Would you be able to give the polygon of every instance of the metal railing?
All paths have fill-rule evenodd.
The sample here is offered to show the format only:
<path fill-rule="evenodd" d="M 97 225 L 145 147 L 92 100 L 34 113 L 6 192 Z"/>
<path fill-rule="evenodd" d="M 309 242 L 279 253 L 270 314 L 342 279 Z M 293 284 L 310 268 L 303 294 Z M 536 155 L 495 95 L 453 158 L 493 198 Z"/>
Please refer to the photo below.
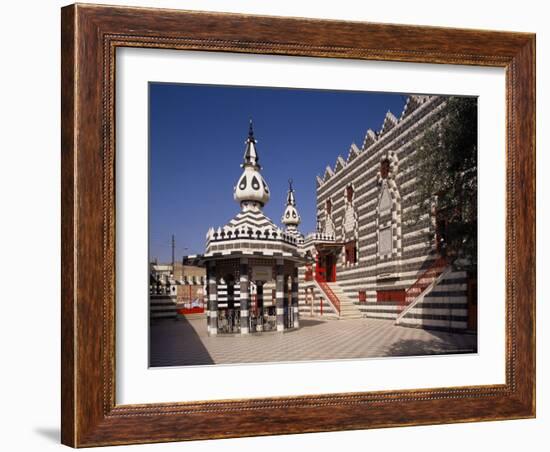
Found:
<path fill-rule="evenodd" d="M 341 308 L 340 305 L 340 301 L 339 299 L 326 282 L 318 281 L 317 282 L 319 286 L 323 291 L 329 300 L 336 310 L 338 314 L 339 316 Z"/>

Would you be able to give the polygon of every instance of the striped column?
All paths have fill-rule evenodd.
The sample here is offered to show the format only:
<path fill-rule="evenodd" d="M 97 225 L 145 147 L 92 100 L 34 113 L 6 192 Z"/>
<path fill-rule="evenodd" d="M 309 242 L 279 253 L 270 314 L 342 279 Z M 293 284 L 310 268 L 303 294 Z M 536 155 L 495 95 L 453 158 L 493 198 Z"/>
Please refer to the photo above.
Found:
<path fill-rule="evenodd" d="M 291 288 L 291 307 L 293 314 L 293 328 L 299 328 L 299 309 L 298 294 L 298 269 L 296 265 L 293 270 Z"/>
<path fill-rule="evenodd" d="M 265 284 L 261 281 L 257 281 L 257 302 L 258 318 L 262 320 L 262 322 L 263 322 L 264 313 L 263 302 L 264 297 L 263 290 L 263 284 Z M 257 331 L 263 331 L 263 323 L 260 323 L 258 323 L 257 327 Z"/>
<path fill-rule="evenodd" d="M 276 309 L 277 331 L 284 331 L 284 291 L 285 293 L 284 284 L 284 267 L 282 259 L 277 259 L 276 268 Z"/>
<path fill-rule="evenodd" d="M 209 319 L 208 317 L 209 325 L 208 334 L 212 336 L 217 335 L 218 329 L 218 310 L 217 293 L 216 274 L 216 270 L 215 263 L 210 263 L 208 270 L 208 291 L 209 313 Z"/>
<path fill-rule="evenodd" d="M 241 326 L 240 331 L 241 335 L 249 334 L 249 288 L 248 265 L 248 258 L 241 258 L 240 263 L 240 318 Z"/>

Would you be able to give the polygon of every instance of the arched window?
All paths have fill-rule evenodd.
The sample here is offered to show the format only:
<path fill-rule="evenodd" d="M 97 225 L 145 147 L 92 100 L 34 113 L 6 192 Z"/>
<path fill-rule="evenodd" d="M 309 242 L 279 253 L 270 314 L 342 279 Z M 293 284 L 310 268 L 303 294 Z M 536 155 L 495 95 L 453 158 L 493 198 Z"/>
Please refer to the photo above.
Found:
<path fill-rule="evenodd" d="M 326 202 L 326 211 L 327 215 L 331 215 L 332 211 L 332 203 L 330 199 L 329 198 Z"/>
<path fill-rule="evenodd" d="M 346 195 L 347 201 L 351 203 L 353 199 L 354 191 L 352 186 L 350 184 L 346 189 Z"/>
<path fill-rule="evenodd" d="M 353 264 L 357 263 L 357 247 L 356 240 L 352 240 L 344 244 L 345 256 L 345 262 L 348 264 Z"/>
<path fill-rule="evenodd" d="M 385 179 L 388 177 L 390 168 L 390 163 L 389 159 L 385 159 L 381 162 L 380 167 L 380 173 L 382 178 Z"/>

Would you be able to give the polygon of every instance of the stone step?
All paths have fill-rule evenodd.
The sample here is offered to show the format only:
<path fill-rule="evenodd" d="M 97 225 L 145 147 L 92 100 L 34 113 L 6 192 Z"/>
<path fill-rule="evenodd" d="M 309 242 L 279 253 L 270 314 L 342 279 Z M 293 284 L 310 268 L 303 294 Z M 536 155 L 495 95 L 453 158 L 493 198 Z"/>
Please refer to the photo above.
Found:
<path fill-rule="evenodd" d="M 354 314 L 352 315 L 342 315 L 341 314 L 340 319 L 360 319 L 364 317 L 360 314 Z"/>
<path fill-rule="evenodd" d="M 327 283 L 327 285 L 334 294 L 338 299 L 340 308 L 339 317 L 341 319 L 359 319 L 363 317 L 362 313 L 355 304 L 338 284 L 339 283 Z"/>

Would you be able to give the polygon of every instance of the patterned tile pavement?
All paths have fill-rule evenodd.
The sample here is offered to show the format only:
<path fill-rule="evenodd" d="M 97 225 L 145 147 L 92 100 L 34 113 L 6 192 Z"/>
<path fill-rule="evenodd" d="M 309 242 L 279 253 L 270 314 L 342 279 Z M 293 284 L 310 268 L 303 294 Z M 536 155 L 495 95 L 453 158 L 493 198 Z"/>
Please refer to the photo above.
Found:
<path fill-rule="evenodd" d="M 397 356 L 412 356 L 436 354 L 472 353 L 477 351 L 477 336 L 472 334 L 461 334 L 440 332 L 397 326 L 390 320 L 364 319 L 336 320 L 321 320 L 317 318 L 300 318 L 301 329 L 280 333 L 273 332 L 243 336 L 224 336 L 208 337 L 205 319 L 165 319 L 152 321 L 150 328 L 151 339 L 150 348 L 150 366 L 155 367 L 194 365 L 302 361 Z"/>

